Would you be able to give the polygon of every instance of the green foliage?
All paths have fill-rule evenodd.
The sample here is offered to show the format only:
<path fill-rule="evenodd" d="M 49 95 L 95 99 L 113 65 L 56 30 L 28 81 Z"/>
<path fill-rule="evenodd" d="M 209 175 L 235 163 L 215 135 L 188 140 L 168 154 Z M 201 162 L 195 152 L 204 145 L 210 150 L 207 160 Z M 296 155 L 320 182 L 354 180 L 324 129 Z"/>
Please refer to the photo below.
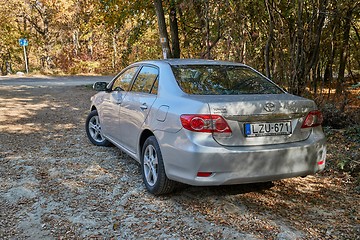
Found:
<path fill-rule="evenodd" d="M 360 82 L 358 82 L 358 83 L 351 86 L 351 89 L 359 89 L 360 87 Z"/>
<path fill-rule="evenodd" d="M 16 17 L 12 12 L 13 4 L 6 2 L 8 1 L 0 0 L 0 64 L 1 74 L 7 74 L 14 70 L 15 66 L 14 60 L 19 60 L 18 54 L 19 56 L 22 49 L 20 48 L 17 49 L 15 46 L 19 45 L 18 40 L 22 34 L 17 31 L 16 26 Z"/>
<path fill-rule="evenodd" d="M 76 60 L 73 66 L 73 67 L 70 68 L 69 71 L 71 74 L 84 73 L 95 73 L 99 74 L 98 70 L 100 67 L 101 63 L 98 61 L 92 61 Z"/>

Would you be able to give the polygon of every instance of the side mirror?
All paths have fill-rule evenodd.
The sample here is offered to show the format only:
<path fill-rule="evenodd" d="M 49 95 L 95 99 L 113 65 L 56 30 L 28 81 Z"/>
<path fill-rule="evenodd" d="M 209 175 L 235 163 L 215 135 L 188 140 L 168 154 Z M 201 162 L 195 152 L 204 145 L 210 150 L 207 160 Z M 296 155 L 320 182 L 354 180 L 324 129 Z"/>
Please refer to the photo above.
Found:
<path fill-rule="evenodd" d="M 93 89 L 97 91 L 106 91 L 107 89 L 107 87 L 108 83 L 106 82 L 95 82 L 93 85 Z"/>

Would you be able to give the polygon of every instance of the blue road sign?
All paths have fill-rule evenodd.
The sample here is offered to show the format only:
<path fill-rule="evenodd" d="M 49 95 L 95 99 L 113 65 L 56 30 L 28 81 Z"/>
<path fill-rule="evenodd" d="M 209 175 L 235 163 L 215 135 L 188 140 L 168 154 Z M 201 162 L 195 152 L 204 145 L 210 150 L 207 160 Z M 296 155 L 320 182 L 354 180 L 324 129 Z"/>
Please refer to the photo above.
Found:
<path fill-rule="evenodd" d="M 20 46 L 28 46 L 28 40 L 25 38 L 21 38 L 20 40 L 19 38 L 19 42 Z"/>

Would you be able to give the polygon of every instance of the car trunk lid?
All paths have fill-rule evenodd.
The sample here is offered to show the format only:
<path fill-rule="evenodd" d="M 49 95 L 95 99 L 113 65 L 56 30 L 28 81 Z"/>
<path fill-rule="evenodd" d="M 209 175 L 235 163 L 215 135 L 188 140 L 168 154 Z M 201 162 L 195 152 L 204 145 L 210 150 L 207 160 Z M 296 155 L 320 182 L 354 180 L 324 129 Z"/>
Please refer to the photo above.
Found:
<path fill-rule="evenodd" d="M 232 131 L 230 136 L 225 134 L 213 133 L 213 138 L 220 144 L 226 146 L 251 146 L 277 144 L 301 141 L 307 139 L 311 133 L 311 129 L 301 129 L 302 122 L 309 111 L 316 109 L 315 102 L 289 94 L 262 94 L 259 95 L 226 96 L 226 98 L 219 96 L 212 96 L 208 102 L 210 113 L 223 116 L 229 125 Z"/>

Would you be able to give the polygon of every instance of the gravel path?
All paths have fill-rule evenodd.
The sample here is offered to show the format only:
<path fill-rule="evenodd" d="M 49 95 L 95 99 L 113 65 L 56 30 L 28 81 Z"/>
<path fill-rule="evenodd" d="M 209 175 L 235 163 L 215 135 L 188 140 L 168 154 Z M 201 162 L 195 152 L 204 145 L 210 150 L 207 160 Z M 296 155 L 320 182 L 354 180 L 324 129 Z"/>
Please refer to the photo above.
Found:
<path fill-rule="evenodd" d="M 116 148 L 95 147 L 85 138 L 84 121 L 88 112 L 89 98 L 94 92 L 87 87 L 82 86 L 72 87 L 0 86 L 0 239 L 175 239 L 360 239 L 360 196 L 355 192 L 348 176 L 335 176 L 328 172 L 305 178 L 297 178 L 279 181 L 273 183 L 215 187 L 186 187 L 168 196 L 155 197 L 146 192 L 141 180 L 139 165 Z"/>

